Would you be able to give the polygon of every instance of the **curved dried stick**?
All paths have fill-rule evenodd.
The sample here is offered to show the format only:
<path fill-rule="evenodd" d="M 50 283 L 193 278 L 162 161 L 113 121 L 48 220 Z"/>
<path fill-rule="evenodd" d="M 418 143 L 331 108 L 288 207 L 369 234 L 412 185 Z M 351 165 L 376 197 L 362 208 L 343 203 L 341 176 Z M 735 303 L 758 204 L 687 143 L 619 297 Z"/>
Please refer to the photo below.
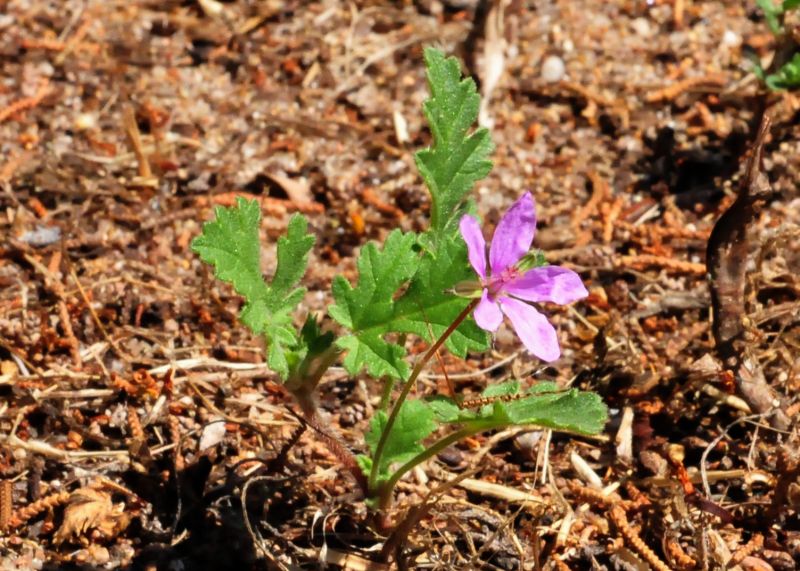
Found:
<path fill-rule="evenodd" d="M 755 219 L 770 192 L 769 182 L 761 167 L 764 145 L 771 126 L 771 119 L 765 113 L 752 147 L 745 175 L 740 186 L 736 200 L 715 224 L 707 245 L 707 264 L 713 316 L 713 330 L 718 354 L 726 367 L 735 371 L 738 391 L 756 413 L 765 413 L 775 409 L 776 396 L 766 381 L 758 361 L 747 354 L 744 341 L 746 308 L 745 299 L 746 271 L 749 252 L 747 235 L 748 227 Z M 774 428 L 785 429 L 790 421 L 782 411 L 778 410 L 772 418 Z"/>

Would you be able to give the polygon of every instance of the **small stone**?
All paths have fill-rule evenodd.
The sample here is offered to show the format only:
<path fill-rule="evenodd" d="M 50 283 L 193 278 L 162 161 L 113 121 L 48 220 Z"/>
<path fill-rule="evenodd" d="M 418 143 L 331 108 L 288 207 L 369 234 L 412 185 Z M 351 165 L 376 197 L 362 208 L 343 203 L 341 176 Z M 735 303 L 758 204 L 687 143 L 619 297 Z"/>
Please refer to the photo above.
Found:
<path fill-rule="evenodd" d="M 631 22 L 631 25 L 636 34 L 643 37 L 648 37 L 652 35 L 652 29 L 649 20 L 645 18 L 640 17 L 635 19 Z"/>
<path fill-rule="evenodd" d="M 731 30 L 726 30 L 723 35 L 722 44 L 729 47 L 734 48 L 741 46 L 742 42 L 741 36 L 735 32 Z"/>
<path fill-rule="evenodd" d="M 19 240 L 32 246 L 39 247 L 46 246 L 56 242 L 61 239 L 61 229 L 58 227 L 51 227 L 37 226 L 36 230 L 26 232 L 20 236 Z"/>
<path fill-rule="evenodd" d="M 541 76 L 543 80 L 549 83 L 554 83 L 562 80 L 566 71 L 564 62 L 560 57 L 552 55 L 554 56 L 549 56 L 543 61 L 541 72 Z"/>
<path fill-rule="evenodd" d="M 89 113 L 80 113 L 75 119 L 74 123 L 76 130 L 82 131 L 97 128 L 97 118 L 95 114 Z"/>

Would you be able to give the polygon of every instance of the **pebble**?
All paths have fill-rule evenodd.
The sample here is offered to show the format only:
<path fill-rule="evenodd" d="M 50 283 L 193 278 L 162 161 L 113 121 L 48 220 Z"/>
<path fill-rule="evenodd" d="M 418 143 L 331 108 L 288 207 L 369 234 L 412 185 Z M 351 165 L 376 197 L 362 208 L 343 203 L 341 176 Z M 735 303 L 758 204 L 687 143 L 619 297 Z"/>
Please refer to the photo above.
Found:
<path fill-rule="evenodd" d="M 741 36 L 735 32 L 731 30 L 726 30 L 723 35 L 722 42 L 723 45 L 734 48 L 741 46 L 742 42 Z"/>
<path fill-rule="evenodd" d="M 562 80 L 566 71 L 564 62 L 560 57 L 553 55 L 554 56 L 549 56 L 543 61 L 541 72 L 541 76 L 543 80 L 550 83 L 554 83 Z"/>
<path fill-rule="evenodd" d="M 51 227 L 37 226 L 36 230 L 26 232 L 20 236 L 19 240 L 33 246 L 38 247 L 47 246 L 60 240 L 61 236 L 61 229 L 58 227 Z"/>
<path fill-rule="evenodd" d="M 633 30 L 640 36 L 644 37 L 648 37 L 652 35 L 652 29 L 649 20 L 645 18 L 640 17 L 634 19 L 631 23 Z"/>

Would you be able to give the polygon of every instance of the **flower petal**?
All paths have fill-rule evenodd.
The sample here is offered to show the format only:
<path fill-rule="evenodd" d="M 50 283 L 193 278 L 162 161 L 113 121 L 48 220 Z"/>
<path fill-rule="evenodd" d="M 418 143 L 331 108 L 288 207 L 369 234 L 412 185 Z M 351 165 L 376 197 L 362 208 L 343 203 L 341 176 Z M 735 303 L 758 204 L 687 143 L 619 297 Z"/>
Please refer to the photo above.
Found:
<path fill-rule="evenodd" d="M 530 193 L 526 192 L 520 199 L 515 202 L 503 216 L 497 226 L 490 247 L 490 264 L 493 275 L 499 275 L 507 268 L 515 263 L 528 252 L 533 240 L 536 224 L 536 217 L 534 201 Z"/>
<path fill-rule="evenodd" d="M 499 301 L 502 311 L 510 320 L 516 332 L 529 352 L 541 359 L 548 362 L 556 360 L 560 355 L 560 349 L 556 332 L 545 316 L 538 311 L 532 306 L 512 298 L 500 297 Z"/>
<path fill-rule="evenodd" d="M 545 266 L 532 269 L 516 279 L 505 284 L 503 288 L 504 292 L 525 300 L 535 302 L 549 302 L 564 305 L 586 297 L 588 293 L 579 275 L 573 271 L 559 266 Z"/>
<path fill-rule="evenodd" d="M 476 322 L 479 327 L 487 331 L 494 332 L 498 329 L 503 319 L 502 313 L 496 302 L 489 299 L 488 290 L 484 288 L 481 300 L 476 307 L 473 313 Z"/>
<path fill-rule="evenodd" d="M 469 261 L 475 271 L 482 279 L 486 279 L 486 247 L 484 238 L 478 221 L 470 215 L 464 215 L 461 219 L 459 225 L 461 234 L 467 245 Z"/>

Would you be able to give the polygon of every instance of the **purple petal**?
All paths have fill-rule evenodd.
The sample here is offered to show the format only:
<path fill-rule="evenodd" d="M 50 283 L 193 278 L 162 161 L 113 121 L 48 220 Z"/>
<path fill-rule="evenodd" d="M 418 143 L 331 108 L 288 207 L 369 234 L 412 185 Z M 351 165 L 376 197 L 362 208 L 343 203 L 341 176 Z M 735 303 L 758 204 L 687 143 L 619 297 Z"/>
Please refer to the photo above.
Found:
<path fill-rule="evenodd" d="M 551 362 L 557 359 L 560 355 L 560 349 L 556 332 L 545 316 L 528 304 L 508 297 L 500 297 L 499 300 L 502 311 L 510 320 L 517 334 L 529 352 L 544 361 Z"/>
<path fill-rule="evenodd" d="M 498 329 L 503 319 L 502 313 L 496 302 L 489 299 L 488 290 L 484 288 L 481 300 L 476 307 L 473 313 L 476 322 L 479 327 L 487 331 L 494 332 Z"/>
<path fill-rule="evenodd" d="M 586 297 L 588 293 L 579 275 L 573 271 L 559 266 L 545 266 L 531 269 L 523 275 L 508 283 L 503 287 L 503 291 L 525 300 L 535 302 L 549 302 L 564 305 Z"/>
<path fill-rule="evenodd" d="M 486 279 L 486 247 L 484 238 L 478 221 L 470 215 L 464 215 L 461 219 L 459 225 L 461 234 L 467 245 L 469 261 L 475 271 L 482 279 Z"/>
<path fill-rule="evenodd" d="M 526 192 L 520 199 L 515 202 L 503 216 L 497 226 L 490 247 L 490 262 L 492 275 L 499 275 L 507 268 L 515 263 L 528 252 L 533 240 L 536 224 L 536 217 L 534 201 L 530 193 Z"/>

